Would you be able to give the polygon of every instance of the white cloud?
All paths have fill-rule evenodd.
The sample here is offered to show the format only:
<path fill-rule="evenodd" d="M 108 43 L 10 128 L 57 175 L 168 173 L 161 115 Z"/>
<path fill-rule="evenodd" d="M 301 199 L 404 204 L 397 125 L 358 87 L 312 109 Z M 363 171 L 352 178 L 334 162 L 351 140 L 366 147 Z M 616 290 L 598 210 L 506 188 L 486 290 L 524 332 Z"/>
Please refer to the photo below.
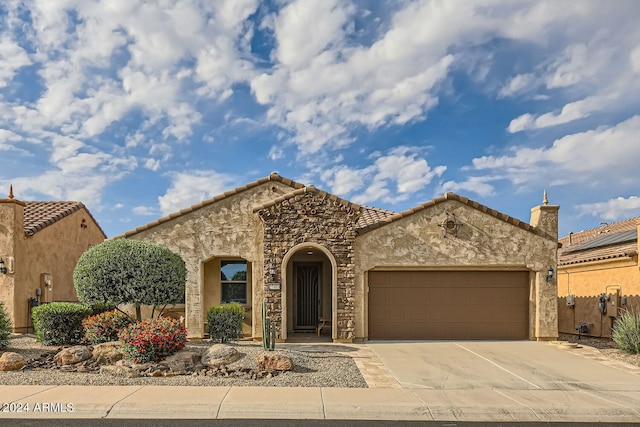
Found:
<path fill-rule="evenodd" d="M 15 75 L 17 70 L 22 67 L 31 64 L 31 61 L 24 49 L 6 35 L 0 37 L 0 87 L 6 87 L 11 81 Z"/>
<path fill-rule="evenodd" d="M 447 181 L 441 184 L 438 189 L 438 192 L 443 194 L 449 192 L 459 193 L 463 195 L 470 192 L 477 194 L 483 197 L 487 197 L 495 194 L 495 189 L 493 185 L 489 184 L 489 182 L 498 180 L 498 177 L 474 176 L 468 178 L 465 180 L 460 182 L 452 181 Z"/>
<path fill-rule="evenodd" d="M 640 156 L 640 145 L 637 138 L 640 133 L 640 115 L 630 118 L 612 127 L 603 127 L 583 132 L 568 135 L 556 140 L 547 148 L 536 148 L 516 147 L 511 150 L 512 154 L 501 156 L 485 156 L 473 159 L 473 167 L 477 170 L 491 170 L 519 185 L 524 185 L 540 182 L 559 184 L 568 182 L 585 184 L 589 186 L 605 185 L 614 181 L 618 186 L 630 186 L 637 185 L 637 160 Z"/>
<path fill-rule="evenodd" d="M 589 215 L 614 221 L 637 216 L 640 216 L 640 197 L 636 196 L 631 196 L 627 198 L 620 197 L 601 202 L 580 205 L 577 208 L 581 215 Z"/>
<path fill-rule="evenodd" d="M 332 168 L 321 173 L 321 179 L 330 186 L 331 192 L 345 197 L 349 195 L 349 199 L 356 203 L 363 204 L 369 203 L 379 200 L 390 203 L 395 203 L 407 199 L 409 195 L 417 192 L 429 185 L 434 178 L 443 174 L 446 169 L 445 165 L 432 168 L 424 158 L 419 157 L 419 150 L 413 147 L 400 146 L 390 150 L 387 154 L 377 157 L 371 165 L 359 169 L 341 165 Z M 358 193 L 364 186 L 365 192 Z"/>
<path fill-rule="evenodd" d="M 147 216 L 157 216 L 158 212 L 156 208 L 141 205 L 133 208 L 132 209 L 132 213 L 136 215 Z"/>
<path fill-rule="evenodd" d="M 271 161 L 276 161 L 284 157 L 284 150 L 280 147 L 275 145 L 270 148 L 268 155 L 269 159 L 273 160 Z"/>
<path fill-rule="evenodd" d="M 498 94 L 498 97 L 501 98 L 511 97 L 517 94 L 530 91 L 535 88 L 537 82 L 537 78 L 531 73 L 527 73 L 525 74 L 520 74 L 515 76 L 505 85 L 501 88 Z"/>
<path fill-rule="evenodd" d="M 163 196 L 158 197 L 161 213 L 165 215 L 179 210 L 222 193 L 232 187 L 236 182 L 235 177 L 210 170 L 198 170 L 190 173 L 175 173 L 172 177 L 172 183 L 170 187 Z"/>
<path fill-rule="evenodd" d="M 601 109 L 609 103 L 609 99 L 598 96 L 592 96 L 579 101 L 573 102 L 565 105 L 559 113 L 546 113 L 536 117 L 530 114 L 524 114 L 512 120 L 507 128 L 510 133 L 516 133 L 525 130 L 544 128 L 571 122 L 575 120 L 587 117 L 594 111 Z"/>

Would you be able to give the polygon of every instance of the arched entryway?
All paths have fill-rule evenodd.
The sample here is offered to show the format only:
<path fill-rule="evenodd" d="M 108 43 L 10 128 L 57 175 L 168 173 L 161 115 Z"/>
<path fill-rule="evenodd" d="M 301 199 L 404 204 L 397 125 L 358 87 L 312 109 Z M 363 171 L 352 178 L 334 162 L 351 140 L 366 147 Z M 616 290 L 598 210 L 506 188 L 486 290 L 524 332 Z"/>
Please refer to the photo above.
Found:
<path fill-rule="evenodd" d="M 336 298 L 336 274 L 337 268 L 335 259 L 328 249 L 316 243 L 302 243 L 294 247 L 285 255 L 282 265 L 282 277 L 283 336 L 285 340 L 293 334 L 304 334 L 308 337 L 317 336 L 318 326 L 325 323 L 320 334 L 333 340 L 336 336 L 335 330 L 336 324 L 335 314 Z"/>

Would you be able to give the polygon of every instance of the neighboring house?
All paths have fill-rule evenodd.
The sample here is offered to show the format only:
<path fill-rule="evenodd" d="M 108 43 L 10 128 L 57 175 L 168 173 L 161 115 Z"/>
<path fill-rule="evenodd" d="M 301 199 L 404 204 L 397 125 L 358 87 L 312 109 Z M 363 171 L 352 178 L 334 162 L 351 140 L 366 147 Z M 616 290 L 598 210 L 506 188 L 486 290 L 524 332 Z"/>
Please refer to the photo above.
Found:
<path fill-rule="evenodd" d="M 558 251 L 559 330 L 563 333 L 578 333 L 577 327 L 583 326 L 583 333 L 590 335 L 607 337 L 611 336 L 611 329 L 620 310 L 634 305 L 640 308 L 640 267 L 638 261 L 639 246 L 638 241 L 638 231 L 640 227 L 640 216 L 571 234 L 559 240 L 561 246 Z"/>
<path fill-rule="evenodd" d="M 30 308 L 34 301 L 42 302 L 63 301 L 77 301 L 72 275 L 78 259 L 89 247 L 102 242 L 107 237 L 83 204 L 79 202 L 26 202 L 15 199 L 11 188 L 8 199 L 0 199 L 0 260 L 0 299 L 4 304 L 12 320 L 15 332 L 30 332 L 32 326 L 30 314 Z"/>
<path fill-rule="evenodd" d="M 371 339 L 555 339 L 557 335 L 557 290 L 554 273 L 547 279 L 550 268 L 555 272 L 556 262 L 558 206 L 543 205 L 533 208 L 530 225 L 460 196 L 450 193 L 404 212 L 396 213 L 355 204 L 310 186 L 305 186 L 275 173 L 117 236 L 156 243 L 179 253 L 187 263 L 186 322 L 190 337 L 204 337 L 206 311 L 212 306 L 229 300 L 245 304 L 247 311 L 245 333 L 256 338 L 261 336 L 261 309 L 263 301 L 267 302 L 268 314 L 276 325 L 278 338 L 283 341 L 296 332 L 316 332 L 318 325 L 325 325 L 322 331 L 338 342 Z"/>

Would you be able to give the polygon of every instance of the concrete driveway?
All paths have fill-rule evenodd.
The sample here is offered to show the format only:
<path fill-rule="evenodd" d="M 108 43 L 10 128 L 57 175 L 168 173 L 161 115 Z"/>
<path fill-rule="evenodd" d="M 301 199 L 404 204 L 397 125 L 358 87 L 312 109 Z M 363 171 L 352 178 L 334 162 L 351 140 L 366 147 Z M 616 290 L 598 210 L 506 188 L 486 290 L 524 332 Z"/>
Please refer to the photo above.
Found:
<path fill-rule="evenodd" d="M 621 369 L 587 357 L 578 349 L 570 351 L 549 343 L 528 341 L 426 341 L 418 342 L 396 341 L 370 341 L 367 345 L 378 357 L 403 388 L 419 388 L 449 390 L 579 390 L 640 392 L 640 369 Z"/>

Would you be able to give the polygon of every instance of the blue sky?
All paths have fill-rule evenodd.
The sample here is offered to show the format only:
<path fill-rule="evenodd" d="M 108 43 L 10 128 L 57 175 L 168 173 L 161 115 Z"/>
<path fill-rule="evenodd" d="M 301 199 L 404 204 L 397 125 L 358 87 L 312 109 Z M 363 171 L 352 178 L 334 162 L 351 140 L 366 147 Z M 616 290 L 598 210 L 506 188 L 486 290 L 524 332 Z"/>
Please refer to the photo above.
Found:
<path fill-rule="evenodd" d="M 0 194 L 7 194 L 10 182 L 21 200 L 78 200 L 84 202 L 110 237 L 276 171 L 283 176 L 332 192 L 357 203 L 400 211 L 452 191 L 527 222 L 546 188 L 551 203 L 560 205 L 560 235 L 640 215 L 640 9 L 635 1 L 503 1 L 499 0 L 451 1 L 181 0 L 5 0 L 0 3 Z"/>

